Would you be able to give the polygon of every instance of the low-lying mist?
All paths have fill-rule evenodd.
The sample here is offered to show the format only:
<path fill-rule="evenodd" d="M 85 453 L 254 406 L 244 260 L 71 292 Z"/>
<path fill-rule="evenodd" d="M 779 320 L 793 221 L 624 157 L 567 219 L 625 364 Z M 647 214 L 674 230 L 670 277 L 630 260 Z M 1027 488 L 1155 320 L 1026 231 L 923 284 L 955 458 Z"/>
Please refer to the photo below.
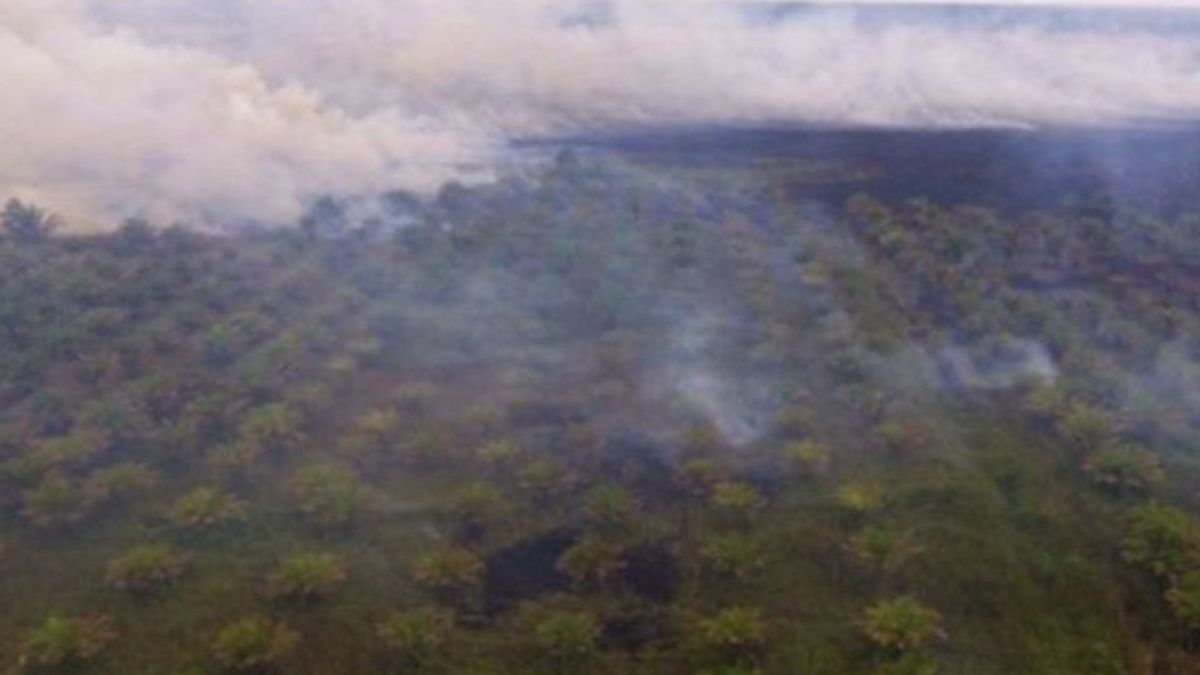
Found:
<path fill-rule="evenodd" d="M 155 0 L 133 4 L 93 0 L 9 0 L 0 7 L 0 65 L 5 104 L 0 107 L 0 193 L 52 205 L 78 229 L 133 216 L 201 224 L 291 221 L 319 194 L 371 194 L 398 187 L 430 191 L 450 179 L 487 178 L 515 159 L 508 146 L 512 139 L 585 134 L 632 125 L 817 125 L 845 127 L 1021 128 L 1190 124 L 1200 111 L 1194 13 L 1183 10 L 985 8 L 605 1 L 580 2 L 445 0 L 310 2 L 291 0 Z"/>

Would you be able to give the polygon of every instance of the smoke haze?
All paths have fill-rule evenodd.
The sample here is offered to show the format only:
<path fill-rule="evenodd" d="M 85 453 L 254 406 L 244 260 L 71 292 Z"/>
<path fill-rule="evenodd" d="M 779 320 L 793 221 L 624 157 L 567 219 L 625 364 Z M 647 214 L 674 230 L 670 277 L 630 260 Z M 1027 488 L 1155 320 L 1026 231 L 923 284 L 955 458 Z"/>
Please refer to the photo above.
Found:
<path fill-rule="evenodd" d="M 1200 57 L 1192 12 L 1165 19 L 1126 9 L 1131 20 L 1080 20 L 1086 11 L 901 9 L 701 3 L 438 0 L 345 0 L 336 3 L 286 0 L 6 0 L 0 7 L 0 78 L 5 84 L 0 108 L 0 192 L 47 204 L 79 223 L 136 216 L 197 222 L 290 220 L 322 193 L 365 194 L 392 188 L 432 189 L 448 179 L 486 176 L 504 161 L 504 144 L 514 138 L 594 131 L 623 125 L 736 124 L 940 127 L 1021 127 L 1187 123 L 1200 116 Z"/>

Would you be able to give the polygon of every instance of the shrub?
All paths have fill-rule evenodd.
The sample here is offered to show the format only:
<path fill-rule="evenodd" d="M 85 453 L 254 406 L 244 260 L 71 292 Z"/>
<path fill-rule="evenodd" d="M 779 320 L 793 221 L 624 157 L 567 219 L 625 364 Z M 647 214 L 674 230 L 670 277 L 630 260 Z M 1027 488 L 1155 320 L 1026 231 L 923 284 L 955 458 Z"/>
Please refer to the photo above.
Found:
<path fill-rule="evenodd" d="M 336 555 L 319 553 L 301 553 L 292 556 L 280 564 L 279 568 L 269 577 L 268 584 L 271 595 L 278 599 L 306 602 L 317 600 L 329 596 L 344 582 L 346 575 L 343 562 Z"/>
<path fill-rule="evenodd" d="M 559 670 L 565 672 L 583 663 L 594 652 L 599 634 L 599 628 L 595 619 L 589 613 L 561 610 L 553 610 L 539 611 L 535 610 L 527 613 L 532 619 L 532 636 L 534 644 L 557 664 Z"/>
<path fill-rule="evenodd" d="M 807 477 L 818 476 L 827 472 L 831 463 L 831 452 L 827 446 L 812 440 L 806 440 L 788 444 L 784 446 L 781 452 L 784 459 L 793 469 L 797 474 Z"/>
<path fill-rule="evenodd" d="M 137 547 L 109 562 L 105 577 L 107 584 L 119 590 L 139 594 L 146 594 L 154 592 L 178 579 L 186 570 L 188 563 L 187 556 L 178 552 L 171 546 L 164 544 L 151 544 Z"/>
<path fill-rule="evenodd" d="M 239 437 L 241 441 L 271 452 L 287 450 L 303 442 L 305 436 L 302 430 L 303 421 L 298 413 L 286 405 L 277 403 L 261 406 L 250 411 L 239 425 Z"/>
<path fill-rule="evenodd" d="M 418 582 L 434 591 L 454 593 L 471 589 L 479 583 L 484 567 L 483 561 L 469 550 L 457 547 L 448 547 L 438 551 L 432 552 L 424 556 L 417 562 L 414 574 Z"/>
<path fill-rule="evenodd" d="M 483 467 L 493 471 L 499 471 L 512 468 L 519 460 L 522 454 L 521 447 L 511 440 L 496 440 L 485 444 L 478 448 L 475 453 L 476 458 Z"/>
<path fill-rule="evenodd" d="M 455 493 L 453 503 L 453 512 L 463 525 L 469 528 L 481 528 L 501 518 L 509 511 L 510 505 L 499 489 L 488 483 L 478 481 L 467 484 Z"/>
<path fill-rule="evenodd" d="M 1085 463 L 1084 470 L 1096 485 L 1117 496 L 1148 493 L 1165 481 L 1165 476 L 1156 456 L 1142 448 L 1124 444 L 1106 447 L 1094 453 Z"/>
<path fill-rule="evenodd" d="M 104 616 L 72 618 L 49 616 L 42 625 L 30 632 L 25 641 L 18 662 L 19 670 L 28 671 L 75 666 L 92 659 L 100 653 L 115 639 L 116 635 L 109 618 Z"/>
<path fill-rule="evenodd" d="M 939 613 L 922 605 L 914 599 L 906 596 L 877 603 L 866 610 L 863 622 L 863 629 L 869 639 L 877 645 L 885 649 L 897 651 L 904 651 L 918 648 L 939 630 L 941 618 Z"/>
<path fill-rule="evenodd" d="M 1144 568 L 1158 576 L 1163 577 L 1178 573 L 1186 564 L 1197 548 L 1196 531 L 1188 515 L 1179 509 L 1157 504 L 1149 504 L 1133 510 L 1130 516 L 1126 535 L 1123 542 L 1123 556 L 1129 562 Z"/>
<path fill-rule="evenodd" d="M 102 436 L 92 434 L 72 433 L 74 434 L 46 439 L 37 444 L 28 458 L 33 464 L 43 469 L 58 468 L 77 468 L 93 462 L 106 447 Z"/>
<path fill-rule="evenodd" d="M 401 661 L 400 665 L 419 671 L 428 666 L 443 645 L 451 626 L 451 620 L 446 614 L 433 610 L 412 610 L 394 613 L 378 626 L 378 634 L 385 644 Z"/>
<path fill-rule="evenodd" d="M 624 551 L 622 547 L 593 536 L 587 536 L 577 542 L 561 554 L 557 562 L 557 568 L 573 580 L 576 584 L 585 585 L 591 584 L 596 585 L 603 584 L 621 569 L 624 563 L 623 558 Z"/>
<path fill-rule="evenodd" d="M 1080 451 L 1092 451 L 1101 448 L 1116 432 L 1116 426 L 1108 413 L 1098 408 L 1082 403 L 1076 403 L 1071 406 L 1059 420 L 1057 425 L 1059 433 Z"/>
<path fill-rule="evenodd" d="M 84 518 L 92 506 L 85 493 L 76 481 L 62 474 L 50 473 L 42 479 L 38 485 L 24 494 L 22 515 L 33 524 L 39 527 L 53 527 L 78 522 Z"/>
<path fill-rule="evenodd" d="M 1200 631 L 1200 570 L 1193 570 L 1180 578 L 1167 593 L 1167 599 L 1175 615 L 1192 630 Z"/>
<path fill-rule="evenodd" d="M 239 501 L 211 487 L 200 487 L 175 501 L 169 511 L 169 517 L 178 527 L 194 530 L 210 529 L 243 519 L 245 515 L 245 508 Z"/>
<path fill-rule="evenodd" d="M 360 510 L 362 498 L 361 490 L 353 473 L 346 469 L 332 464 L 313 464 L 299 470 L 295 475 L 292 482 L 293 493 L 303 514 L 318 525 L 332 527 L 344 526 L 350 523 Z"/>
<path fill-rule="evenodd" d="M 521 488 L 536 499 L 545 499 L 557 493 L 565 487 L 568 479 L 565 468 L 557 462 L 549 459 L 536 459 L 523 466 L 518 473 L 518 483 Z"/>
<path fill-rule="evenodd" d="M 859 513 L 868 513 L 880 510 L 885 505 L 886 495 L 883 486 L 873 481 L 857 481 L 845 484 L 838 489 L 836 496 L 837 501 L 840 505 L 848 510 Z"/>
<path fill-rule="evenodd" d="M 764 564 L 762 548 L 754 538 L 745 534 L 737 533 L 713 537 L 701 545 L 701 554 L 711 569 L 720 574 L 740 578 L 744 578 Z"/>
<path fill-rule="evenodd" d="M 627 489 L 620 485 L 612 483 L 605 483 L 596 486 L 589 490 L 584 499 L 584 512 L 590 522 L 599 527 L 612 528 L 619 528 L 629 524 L 633 520 L 638 508 L 637 500 Z"/>
<path fill-rule="evenodd" d="M 386 444 L 395 438 L 402 427 L 401 419 L 395 411 L 386 409 L 374 409 L 364 414 L 357 419 L 354 426 L 353 435 L 372 449 L 383 449 Z"/>
<path fill-rule="evenodd" d="M 235 672 L 256 672 L 276 670 L 283 660 L 294 648 L 300 635 L 281 623 L 276 623 L 262 617 L 254 616 L 245 618 L 224 627 L 217 635 L 213 645 L 213 653 L 216 660 L 222 667 Z"/>
<path fill-rule="evenodd" d="M 723 609 L 715 615 L 700 622 L 700 635 L 706 644 L 728 656 L 738 658 L 752 654 L 761 648 L 766 640 L 766 628 L 760 612 L 756 609 L 740 607 Z"/>
<path fill-rule="evenodd" d="M 733 517 L 743 519 L 751 517 L 764 506 L 765 500 L 757 490 L 747 483 L 732 481 L 724 481 L 716 484 L 712 497 L 712 503 L 720 511 Z"/>
<path fill-rule="evenodd" d="M 159 474 L 145 464 L 137 463 L 121 463 L 92 472 L 85 481 L 84 490 L 91 501 L 109 503 L 126 500 L 137 494 L 153 489 L 159 482 Z"/>
<path fill-rule="evenodd" d="M 852 552 L 865 562 L 885 572 L 896 571 L 921 551 L 911 532 L 875 525 L 868 525 L 853 536 L 850 543 Z"/>

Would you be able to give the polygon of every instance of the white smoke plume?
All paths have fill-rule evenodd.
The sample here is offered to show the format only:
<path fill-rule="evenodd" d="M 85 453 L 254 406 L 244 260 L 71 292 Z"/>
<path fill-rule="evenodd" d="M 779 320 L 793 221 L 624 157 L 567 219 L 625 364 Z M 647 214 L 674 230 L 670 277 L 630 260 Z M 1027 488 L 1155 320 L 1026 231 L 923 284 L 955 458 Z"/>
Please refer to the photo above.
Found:
<path fill-rule="evenodd" d="M 367 193 L 393 187 L 432 188 L 445 179 L 494 168 L 508 139 L 524 136 L 581 132 L 622 124 L 731 123 L 939 126 L 1100 125 L 1192 121 L 1200 116 L 1200 40 L 1185 32 L 1098 26 L 1064 29 L 1042 22 L 961 23 L 903 19 L 866 20 L 866 10 L 838 7 L 771 17 L 742 3 L 614 0 L 338 0 L 1 0 L 0 13 L 0 193 L 39 201 L 67 214 L 110 220 L 129 215 L 209 221 L 228 219 L 288 220 L 320 193 Z"/>

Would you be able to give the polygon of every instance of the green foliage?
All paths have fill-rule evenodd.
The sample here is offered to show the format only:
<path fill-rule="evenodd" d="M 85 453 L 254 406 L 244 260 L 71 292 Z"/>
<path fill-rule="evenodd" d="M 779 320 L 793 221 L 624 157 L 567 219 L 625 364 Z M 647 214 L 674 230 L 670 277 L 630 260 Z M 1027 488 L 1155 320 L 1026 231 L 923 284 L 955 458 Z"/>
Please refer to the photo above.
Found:
<path fill-rule="evenodd" d="M 119 607 L 123 638 L 92 665 L 79 656 L 30 669 L 120 672 L 218 671 L 405 672 L 779 673 L 928 675 L 939 665 L 970 675 L 1116 673 L 1144 667 L 1174 674 L 1194 669 L 1197 463 L 1195 274 L 1197 220 L 1114 213 L 1099 219 L 1069 209 L 1032 212 L 855 200 L 846 215 L 796 206 L 794 192 L 876 184 L 875 168 L 767 161 L 723 176 L 692 166 L 649 173 L 576 159 L 538 175 L 404 202 L 404 225 L 357 222 L 362 209 L 331 203 L 340 225 L 306 239 L 287 229 L 212 233 L 131 224 L 115 234 L 0 239 L 0 652 L 33 663 L 21 632 L 50 607 L 80 613 L 100 602 Z M 230 632 L 226 659 L 200 659 L 223 612 L 249 612 L 266 597 L 313 636 L 292 664 L 279 659 L 280 625 L 264 619 Z M 857 614 L 873 597 L 909 588 L 945 615 L 880 603 L 870 650 Z M 187 532 L 243 521 L 220 536 L 178 536 L 190 554 L 159 544 L 160 513 Z M 172 584 L 189 558 L 187 581 L 158 602 L 133 602 L 99 584 L 143 595 Z M 47 627 L 44 645 L 70 643 L 71 620 Z M 723 435 L 715 416 L 742 421 L 760 435 Z M 387 612 L 434 596 L 447 612 Z M 953 628 L 945 644 L 932 647 L 926 622 Z M 1173 505 L 1135 507 L 1149 496 Z"/>
<path fill-rule="evenodd" d="M 399 665 L 415 672 L 421 672 L 429 668 L 436 660 L 439 653 L 445 645 L 452 626 L 451 617 L 435 609 L 420 609 L 393 613 L 377 627 L 377 631 L 380 638 L 397 659 Z"/>
<path fill-rule="evenodd" d="M 916 543 L 914 535 L 908 531 L 876 525 L 867 525 L 851 538 L 851 548 L 855 555 L 875 568 L 885 572 L 895 572 L 920 553 L 921 547 Z"/>
<path fill-rule="evenodd" d="M 700 635 L 706 645 L 731 658 L 740 659 L 751 655 L 763 647 L 767 639 L 765 623 L 759 610 L 742 607 L 734 607 L 721 610 L 712 616 L 701 620 L 699 624 Z"/>
<path fill-rule="evenodd" d="M 722 480 L 725 473 L 722 467 L 710 457 L 691 457 L 684 460 L 677 466 L 676 475 L 676 480 L 688 493 L 699 496 L 709 494 Z"/>
<path fill-rule="evenodd" d="M 189 530 L 209 530 L 233 523 L 244 519 L 247 511 L 241 502 L 213 487 L 202 486 L 177 499 L 169 509 L 168 516 L 176 526 Z"/>
<path fill-rule="evenodd" d="M 637 499 L 625 488 L 619 484 L 609 483 L 603 483 L 590 489 L 584 496 L 584 512 L 589 521 L 595 526 L 603 528 L 623 528 L 631 523 L 638 509 Z"/>
<path fill-rule="evenodd" d="M 473 589 L 480 581 L 484 566 L 483 561 L 474 553 L 461 547 L 447 547 L 426 554 L 418 560 L 413 573 L 418 582 L 432 590 L 452 594 Z"/>
<path fill-rule="evenodd" d="M 213 655 L 217 663 L 227 671 L 244 673 L 261 672 L 275 672 L 281 668 L 287 656 L 292 652 L 300 637 L 298 633 L 288 628 L 285 624 L 273 622 L 263 617 L 251 616 L 229 624 L 219 631 L 212 645 Z"/>
<path fill-rule="evenodd" d="M 106 583 L 119 590 L 141 595 L 153 593 L 172 583 L 184 574 L 188 566 L 188 557 L 166 544 L 149 544 L 137 547 L 111 560 L 108 564 L 105 576 Z"/>
<path fill-rule="evenodd" d="M 861 513 L 868 513 L 876 511 L 883 507 L 886 495 L 883 486 L 874 481 L 860 480 L 844 484 L 837 491 L 837 500 L 840 505 L 851 511 Z"/>
<path fill-rule="evenodd" d="M 104 503 L 126 500 L 157 487 L 160 482 L 160 473 L 143 463 L 129 462 L 114 465 L 96 470 L 87 477 L 84 488 L 91 500 Z"/>
<path fill-rule="evenodd" d="M 88 495 L 76 481 L 67 476 L 53 472 L 46 475 L 34 489 L 25 492 L 22 514 L 29 522 L 39 527 L 55 527 L 78 522 L 86 517 L 95 504 L 89 500 Z"/>
<path fill-rule="evenodd" d="M 613 577 L 624 565 L 623 555 L 625 550 L 620 545 L 596 536 L 585 536 L 561 554 L 557 562 L 557 568 L 568 576 L 577 584 L 585 586 L 600 586 Z"/>
<path fill-rule="evenodd" d="M 345 581 L 346 575 L 344 562 L 334 554 L 308 552 L 293 555 L 284 560 L 268 579 L 268 587 L 271 595 L 280 600 L 307 602 L 323 599 L 333 594 Z"/>
<path fill-rule="evenodd" d="M 481 445 L 475 453 L 478 460 L 484 467 L 494 471 L 510 469 L 516 465 L 521 455 L 521 449 L 518 444 L 510 440 L 496 440 Z"/>
<path fill-rule="evenodd" d="M 1180 621 L 1194 631 L 1200 631 L 1200 570 L 1191 570 L 1180 577 L 1168 591 L 1166 597 L 1173 611 Z"/>
<path fill-rule="evenodd" d="M 1142 448 L 1126 444 L 1119 444 L 1105 447 L 1097 451 L 1087 459 L 1083 469 L 1096 485 L 1117 496 L 1134 495 L 1143 495 L 1151 492 L 1165 482 L 1166 478 L 1156 456 Z"/>
<path fill-rule="evenodd" d="M 400 415 L 394 410 L 382 408 L 377 408 L 367 412 L 356 420 L 349 436 L 345 439 L 344 444 L 350 454 L 356 456 L 367 455 L 384 451 L 396 440 L 403 425 Z"/>
<path fill-rule="evenodd" d="M 358 515 L 362 502 L 362 491 L 355 476 L 351 471 L 336 465 L 323 463 L 306 466 L 295 473 L 292 479 L 292 490 L 300 511 L 314 523 L 327 527 L 342 527 L 347 525 Z"/>
<path fill-rule="evenodd" d="M 596 619 L 588 613 L 575 611 L 559 610 L 535 610 L 527 611 L 534 644 L 556 665 L 559 672 L 572 672 L 584 663 L 594 652 L 600 631 Z"/>
<path fill-rule="evenodd" d="M 765 504 L 765 500 L 759 492 L 752 486 L 746 483 L 733 481 L 723 481 L 715 485 L 711 499 L 713 505 L 721 512 L 733 517 L 741 519 L 752 518 Z"/>
<path fill-rule="evenodd" d="M 23 672 L 40 672 L 44 670 L 78 666 L 95 658 L 117 637 L 110 618 L 103 616 L 68 618 L 52 615 L 27 635 L 18 659 L 18 671 Z"/>
<path fill-rule="evenodd" d="M 751 535 L 740 533 L 715 535 L 702 542 L 701 553 L 708 565 L 719 574 L 744 579 L 760 569 L 764 564 L 763 546 Z"/>
<path fill-rule="evenodd" d="M 458 490 L 455 494 L 452 508 L 455 516 L 467 527 L 482 528 L 503 519 L 512 507 L 502 492 L 493 484 L 480 481 L 476 481 L 468 484 Z"/>
<path fill-rule="evenodd" d="M 1173 507 L 1157 504 L 1149 504 L 1134 509 L 1131 513 L 1122 547 L 1124 558 L 1129 562 L 1144 568 L 1157 576 L 1164 577 L 1179 573 L 1198 549 L 1196 529 L 1189 515 Z"/>
<path fill-rule="evenodd" d="M 863 630 L 870 640 L 883 649 L 902 652 L 917 649 L 940 630 L 941 616 L 938 612 L 925 607 L 911 597 L 905 596 L 890 600 L 882 601 L 870 607 L 865 611 L 863 619 Z"/>
<path fill-rule="evenodd" d="M 1058 432 L 1081 452 L 1088 452 L 1100 449 L 1112 438 L 1116 431 L 1116 426 L 1110 414 L 1099 408 L 1082 403 L 1076 403 L 1067 409 L 1058 422 Z"/>
<path fill-rule="evenodd" d="M 567 477 L 563 466 L 556 461 L 547 458 L 534 460 L 521 467 L 518 473 L 518 485 L 535 499 L 547 499 L 566 487 Z"/>
<path fill-rule="evenodd" d="M 43 440 L 26 459 L 41 469 L 62 468 L 75 468 L 86 465 L 97 457 L 104 448 L 105 444 L 100 438 L 92 435 L 80 433 Z"/>
<path fill-rule="evenodd" d="M 302 428 L 302 420 L 299 414 L 284 404 L 269 404 L 254 409 L 248 412 L 239 426 L 239 435 L 242 442 L 271 451 L 282 451 L 296 446 L 305 440 Z"/>
<path fill-rule="evenodd" d="M 828 471 L 832 458 L 831 452 L 827 446 L 816 441 L 810 439 L 808 440 L 789 443 L 783 446 L 781 453 L 782 457 L 793 469 L 796 473 L 802 476 L 817 476 L 822 475 Z"/>

